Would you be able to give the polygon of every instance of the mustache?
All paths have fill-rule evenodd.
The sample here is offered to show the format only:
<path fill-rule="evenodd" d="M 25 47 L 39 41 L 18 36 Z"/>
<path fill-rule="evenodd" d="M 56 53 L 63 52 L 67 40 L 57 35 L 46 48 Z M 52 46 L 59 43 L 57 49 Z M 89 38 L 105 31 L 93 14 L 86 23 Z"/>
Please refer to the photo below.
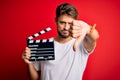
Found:
<path fill-rule="evenodd" d="M 61 31 L 70 31 L 70 29 L 64 29 Z"/>

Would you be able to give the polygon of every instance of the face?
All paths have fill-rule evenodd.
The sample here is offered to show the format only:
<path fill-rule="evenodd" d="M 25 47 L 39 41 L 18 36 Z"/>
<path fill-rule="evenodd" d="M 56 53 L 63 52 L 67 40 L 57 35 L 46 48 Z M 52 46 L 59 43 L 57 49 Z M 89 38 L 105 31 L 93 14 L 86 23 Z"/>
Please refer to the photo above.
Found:
<path fill-rule="evenodd" d="M 59 36 L 63 38 L 67 38 L 70 37 L 70 28 L 72 25 L 73 20 L 75 20 L 75 19 L 67 15 L 62 15 L 59 17 L 58 18 L 56 22 Z"/>

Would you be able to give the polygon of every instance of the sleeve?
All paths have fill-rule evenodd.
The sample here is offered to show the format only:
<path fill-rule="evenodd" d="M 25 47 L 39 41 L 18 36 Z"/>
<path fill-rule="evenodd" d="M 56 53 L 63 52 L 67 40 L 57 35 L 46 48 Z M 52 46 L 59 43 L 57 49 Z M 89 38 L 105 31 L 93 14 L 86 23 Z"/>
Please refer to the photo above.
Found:
<path fill-rule="evenodd" d="M 40 61 L 34 61 L 33 64 L 36 70 L 39 71 L 40 71 Z"/>

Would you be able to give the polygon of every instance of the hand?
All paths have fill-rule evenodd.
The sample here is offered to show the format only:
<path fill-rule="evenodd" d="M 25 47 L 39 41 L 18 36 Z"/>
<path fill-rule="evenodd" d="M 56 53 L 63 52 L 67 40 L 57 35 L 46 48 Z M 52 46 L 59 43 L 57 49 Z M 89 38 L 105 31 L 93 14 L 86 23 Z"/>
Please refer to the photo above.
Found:
<path fill-rule="evenodd" d="M 76 40 L 73 46 L 73 50 L 76 51 L 77 49 L 77 47 L 81 40 L 82 41 L 83 40 L 85 36 L 90 30 L 90 26 L 86 23 L 82 21 L 74 20 L 73 23 L 73 25 L 71 29 L 71 36 L 75 38 L 76 38 Z"/>
<path fill-rule="evenodd" d="M 27 47 L 26 47 L 22 55 L 22 59 L 26 62 L 24 63 L 30 64 L 31 62 L 30 63 L 29 59 L 31 55 L 31 52 L 29 48 Z"/>

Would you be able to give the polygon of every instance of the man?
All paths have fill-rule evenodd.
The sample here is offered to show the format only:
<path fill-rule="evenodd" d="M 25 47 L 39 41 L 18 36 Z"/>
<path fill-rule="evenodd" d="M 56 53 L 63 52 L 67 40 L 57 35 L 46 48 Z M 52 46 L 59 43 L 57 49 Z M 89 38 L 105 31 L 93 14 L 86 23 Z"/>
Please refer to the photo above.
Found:
<path fill-rule="evenodd" d="M 72 4 L 65 3 L 60 5 L 59 5 L 56 10 L 56 22 L 58 34 L 58 36 L 54 38 L 55 57 L 55 60 L 47 61 L 31 62 L 28 60 L 30 57 L 30 49 L 26 47 L 25 52 L 24 50 L 23 57 L 24 61 L 28 64 L 28 69 L 32 80 L 40 80 L 40 74 L 42 80 L 82 80 L 82 78 L 86 65 L 88 57 L 90 54 L 95 48 L 97 39 L 99 38 L 99 35 L 97 31 L 94 27 L 92 27 L 86 23 L 80 20 L 76 20 L 78 16 L 78 13 L 74 6 L 70 5 Z M 41 74 L 38 73 L 38 71 L 41 71 Z"/>

